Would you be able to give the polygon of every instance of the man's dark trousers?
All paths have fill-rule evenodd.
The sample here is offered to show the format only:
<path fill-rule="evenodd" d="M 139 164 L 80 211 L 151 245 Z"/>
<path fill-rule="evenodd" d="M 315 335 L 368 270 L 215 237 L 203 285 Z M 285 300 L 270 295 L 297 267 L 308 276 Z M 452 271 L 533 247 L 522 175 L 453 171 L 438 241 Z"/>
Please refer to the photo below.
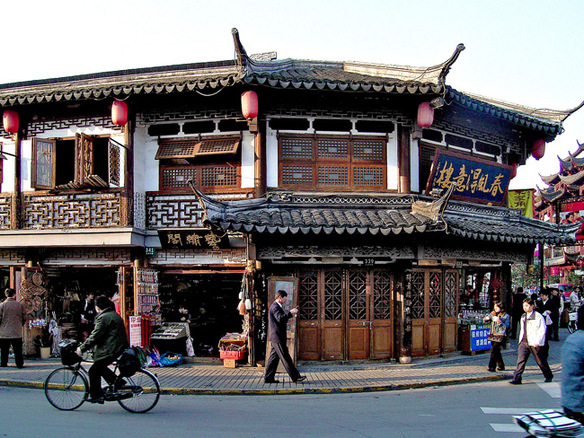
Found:
<path fill-rule="evenodd" d="M 281 360 L 285 369 L 293 381 L 295 381 L 301 376 L 294 364 L 287 347 L 285 344 L 277 343 L 272 342 L 270 354 L 267 362 L 264 380 L 267 382 L 274 381 L 279 362 Z"/>
<path fill-rule="evenodd" d="M 525 342 L 521 342 L 518 346 L 517 354 L 518 354 L 516 370 L 514 374 L 513 381 L 522 381 L 522 375 L 525 369 L 526 363 L 532 352 L 535 360 L 546 379 L 554 377 L 547 361 L 547 355 L 548 349 L 544 346 L 536 350 L 535 347 L 531 347 Z"/>
<path fill-rule="evenodd" d="M 6 367 L 8 362 L 10 344 L 12 346 L 14 353 L 15 364 L 18 368 L 22 368 L 24 364 L 22 350 L 22 338 L 2 338 L 0 341 L 0 366 Z"/>

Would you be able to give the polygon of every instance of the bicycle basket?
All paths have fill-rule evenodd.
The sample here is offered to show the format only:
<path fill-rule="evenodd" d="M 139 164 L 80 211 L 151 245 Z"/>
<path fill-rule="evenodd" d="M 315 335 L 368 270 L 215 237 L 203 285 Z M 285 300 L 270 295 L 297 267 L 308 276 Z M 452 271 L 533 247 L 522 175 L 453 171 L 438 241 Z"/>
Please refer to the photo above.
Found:
<path fill-rule="evenodd" d="M 62 341 L 57 345 L 60 347 L 61 361 L 63 365 L 74 365 L 80 362 L 83 359 L 78 355 L 76 354 L 76 350 L 78 346 L 78 342 L 70 339 L 66 339 Z"/>

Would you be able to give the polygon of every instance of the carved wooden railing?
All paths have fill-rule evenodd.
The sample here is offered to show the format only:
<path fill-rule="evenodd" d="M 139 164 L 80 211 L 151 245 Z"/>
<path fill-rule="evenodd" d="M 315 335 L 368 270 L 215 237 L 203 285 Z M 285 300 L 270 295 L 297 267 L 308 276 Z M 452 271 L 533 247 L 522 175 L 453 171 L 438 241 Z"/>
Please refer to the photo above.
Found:
<path fill-rule="evenodd" d="M 54 195 L 46 192 L 31 192 L 23 193 L 22 216 L 22 229 L 84 228 L 95 228 L 118 227 L 123 226 L 122 221 L 126 215 L 122 206 L 123 189 L 109 191 L 105 193 L 75 193 Z"/>
<path fill-rule="evenodd" d="M 182 228 L 199 228 L 204 227 L 202 223 L 204 212 L 199 202 L 194 194 L 166 194 L 158 192 L 146 192 L 146 216 L 147 228 L 151 229 Z M 222 200 L 227 200 L 242 199 L 251 196 L 249 192 L 246 193 L 217 195 L 211 195 L 211 197 Z"/>

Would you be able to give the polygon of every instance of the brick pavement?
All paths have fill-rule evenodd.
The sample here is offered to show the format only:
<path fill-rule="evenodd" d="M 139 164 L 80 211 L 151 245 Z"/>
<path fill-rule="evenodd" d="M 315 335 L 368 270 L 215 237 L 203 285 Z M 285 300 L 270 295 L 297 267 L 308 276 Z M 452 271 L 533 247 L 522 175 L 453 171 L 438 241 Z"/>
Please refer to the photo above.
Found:
<path fill-rule="evenodd" d="M 263 395 L 278 394 L 359 392 L 408 389 L 430 386 L 449 385 L 492 380 L 510 379 L 516 360 L 516 345 L 513 340 L 508 349 L 504 351 L 504 358 L 507 368 L 505 372 L 491 373 L 486 370 L 488 361 L 488 352 L 471 356 L 455 354 L 445 358 L 422 359 L 414 360 L 412 364 L 372 363 L 347 364 L 305 363 L 299 365 L 300 372 L 308 377 L 305 384 L 294 384 L 285 373 L 279 373 L 276 377 L 282 382 L 277 384 L 264 384 L 263 379 L 263 368 L 258 367 L 240 366 L 236 368 L 224 368 L 219 360 L 213 361 L 195 358 L 191 361 L 176 367 L 150 368 L 158 377 L 164 393 L 171 394 Z M 13 386 L 35 388 L 42 388 L 42 384 L 49 372 L 61 365 L 59 359 L 53 358 L 44 360 L 27 360 L 24 369 L 18 369 L 12 366 L 0 369 L 0 386 Z M 558 381 L 560 377 L 560 342 L 551 342 L 550 357 L 550 365 Z M 531 358 L 524 374 L 524 381 L 543 381 L 543 376 Z M 567 336 L 567 331 L 563 329 L 562 340 Z"/>

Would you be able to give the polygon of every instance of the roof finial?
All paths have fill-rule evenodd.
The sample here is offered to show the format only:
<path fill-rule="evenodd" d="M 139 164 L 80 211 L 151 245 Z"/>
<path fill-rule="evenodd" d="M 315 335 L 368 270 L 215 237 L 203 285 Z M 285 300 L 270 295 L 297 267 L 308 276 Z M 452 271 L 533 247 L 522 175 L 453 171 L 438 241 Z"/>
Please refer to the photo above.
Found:
<path fill-rule="evenodd" d="M 237 28 L 232 28 L 232 34 L 234 39 L 234 43 L 235 49 L 237 56 L 237 62 L 242 69 L 247 62 L 248 56 L 239 38 L 239 33 Z"/>
<path fill-rule="evenodd" d="M 456 61 L 460 54 L 465 48 L 464 44 L 460 43 L 461 44 L 458 44 L 453 54 L 448 60 L 443 63 L 443 68 L 441 73 L 440 74 L 439 79 L 443 82 L 451 67 L 455 61 Z"/>

